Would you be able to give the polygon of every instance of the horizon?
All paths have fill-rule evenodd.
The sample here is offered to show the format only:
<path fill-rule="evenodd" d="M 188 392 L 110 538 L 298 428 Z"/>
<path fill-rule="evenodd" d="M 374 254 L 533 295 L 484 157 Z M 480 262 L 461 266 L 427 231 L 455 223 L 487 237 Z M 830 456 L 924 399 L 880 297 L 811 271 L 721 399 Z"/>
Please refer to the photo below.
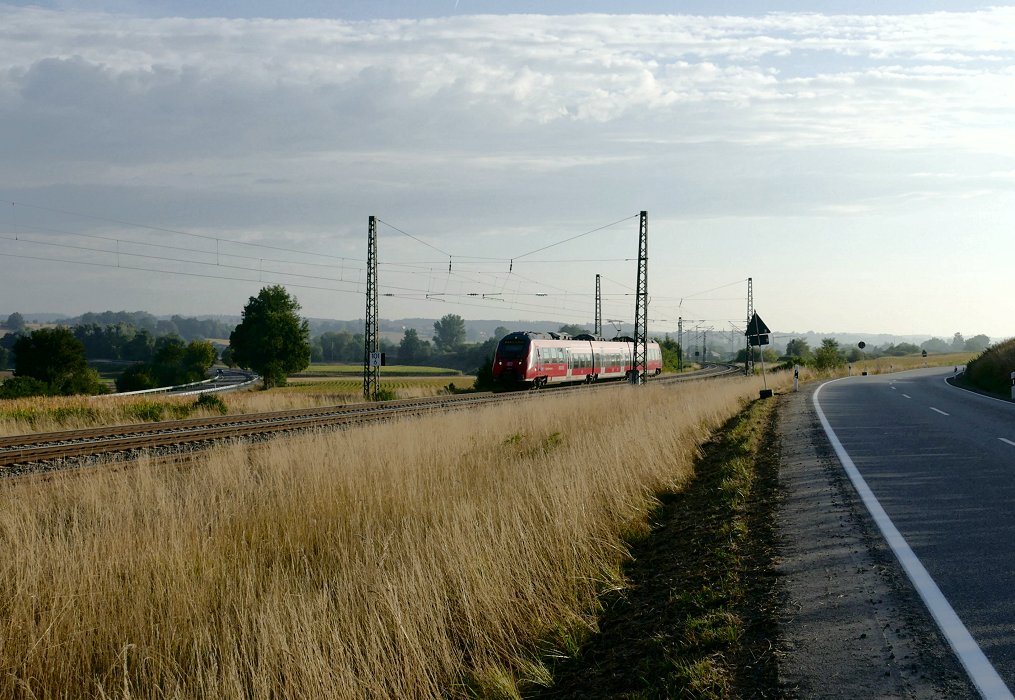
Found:
<path fill-rule="evenodd" d="M 905 333 L 852 331 L 774 330 L 770 335 L 773 339 L 784 341 L 802 337 L 869 338 L 893 343 L 935 339 L 950 341 L 957 332 L 967 339 L 980 335 L 988 335 L 992 344 L 1004 341 L 1013 336 L 997 337 L 978 331 L 954 331 L 947 333 Z M 160 320 L 166 320 L 174 316 L 202 319 L 240 319 L 242 314 L 216 314 L 206 313 L 192 314 L 172 313 L 158 314 L 142 310 L 125 310 L 115 311 L 107 309 L 102 311 L 88 311 L 78 314 L 62 314 L 58 312 L 20 312 L 27 323 L 38 323 L 42 325 L 75 319 L 86 314 L 124 313 L 129 314 L 142 313 L 151 315 Z M 553 325 L 558 327 L 568 324 L 592 327 L 593 322 L 585 323 L 547 319 L 524 319 L 516 322 L 495 318 L 478 318 L 474 319 L 464 319 L 466 324 L 502 325 L 512 331 L 529 330 L 521 324 Z M 312 323 L 363 323 L 363 318 L 334 318 L 302 316 Z M 380 323 L 396 323 L 404 321 L 420 321 L 430 323 L 436 321 L 441 317 L 413 316 L 405 317 L 378 318 Z M 650 335 L 676 335 L 677 327 L 670 330 L 650 329 Z M 0 331 L 4 331 L 2 323 L 12 311 L 0 311 Z M 709 329 L 709 333 L 720 335 L 728 334 L 731 330 Z M 687 326 L 684 331 L 685 335 L 692 333 L 694 329 Z M 37 319 L 53 317 L 43 321 Z M 634 324 L 625 322 L 625 326 Z M 518 327 L 511 327 L 512 322 Z"/>

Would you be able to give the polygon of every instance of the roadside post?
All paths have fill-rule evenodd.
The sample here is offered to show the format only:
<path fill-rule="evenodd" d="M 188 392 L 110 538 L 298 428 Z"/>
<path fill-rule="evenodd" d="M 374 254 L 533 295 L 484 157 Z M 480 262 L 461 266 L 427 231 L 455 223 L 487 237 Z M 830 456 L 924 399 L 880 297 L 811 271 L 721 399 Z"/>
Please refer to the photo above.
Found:
<path fill-rule="evenodd" d="M 1015 400 L 1015 372 L 1012 372 L 1010 376 L 1011 378 L 1012 385 L 1011 392 L 1011 397 L 1014 402 Z"/>
<path fill-rule="evenodd" d="M 745 333 L 748 339 L 748 359 L 754 352 L 753 347 L 760 347 L 769 344 L 769 335 L 771 331 L 760 317 L 755 310 Z M 773 394 L 773 390 L 767 387 L 767 380 L 764 361 L 764 353 L 762 348 L 761 354 L 762 372 L 764 388 L 760 392 L 760 399 L 772 398 Z"/>
<path fill-rule="evenodd" d="M 798 391 L 799 377 L 799 365 L 795 363 L 794 367 L 793 384 L 793 391 L 796 392 Z M 1012 390 L 1015 392 L 1015 389 Z"/>

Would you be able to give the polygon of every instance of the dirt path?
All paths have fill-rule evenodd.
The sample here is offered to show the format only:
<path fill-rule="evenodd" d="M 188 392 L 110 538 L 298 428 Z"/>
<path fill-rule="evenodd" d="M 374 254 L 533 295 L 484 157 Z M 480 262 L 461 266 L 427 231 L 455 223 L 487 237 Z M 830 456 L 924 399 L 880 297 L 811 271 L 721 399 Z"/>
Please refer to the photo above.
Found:
<path fill-rule="evenodd" d="M 973 698 L 978 697 L 852 488 L 819 425 L 810 400 L 816 386 L 780 397 L 777 437 L 780 457 L 778 503 L 776 509 L 777 554 L 774 564 L 781 612 L 777 621 L 780 692 L 786 697 L 814 698 Z"/>

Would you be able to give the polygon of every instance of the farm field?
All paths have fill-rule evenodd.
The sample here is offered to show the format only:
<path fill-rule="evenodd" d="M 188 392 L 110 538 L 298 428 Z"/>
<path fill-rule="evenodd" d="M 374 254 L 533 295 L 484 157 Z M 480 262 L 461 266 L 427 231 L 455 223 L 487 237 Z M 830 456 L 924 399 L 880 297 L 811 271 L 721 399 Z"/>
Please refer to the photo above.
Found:
<path fill-rule="evenodd" d="M 207 409 L 195 405 L 195 397 L 176 397 L 157 395 L 123 397 L 110 395 L 106 396 L 37 397 L 0 401 L 0 435 L 12 435 L 86 428 L 107 425 L 119 425 L 213 415 Z M 284 387 L 277 387 L 267 391 L 247 390 L 217 394 L 224 402 L 229 413 L 249 413 L 347 404 L 363 401 L 361 378 L 333 379 L 311 378 L 294 378 Z M 449 393 L 449 384 L 454 384 L 456 390 L 472 388 L 475 377 L 460 375 L 453 377 L 381 377 L 381 386 L 391 390 L 395 398 L 416 398 Z"/>
<path fill-rule="evenodd" d="M 381 368 L 380 372 L 382 376 L 461 376 L 462 372 L 448 368 L 424 366 L 400 365 L 388 365 Z M 363 364 L 311 364 L 307 369 L 292 376 L 295 377 L 340 376 L 362 376 L 363 370 Z"/>
<path fill-rule="evenodd" d="M 620 585 L 627 538 L 645 532 L 656 494 L 677 491 L 687 482 L 697 450 L 711 432 L 758 393 L 761 379 L 752 378 L 624 388 L 583 399 L 549 395 L 471 411 L 248 445 L 219 448 L 199 456 L 199 464 L 181 470 L 147 463 L 133 469 L 0 487 L 0 532 L 8 555 L 0 574 L 1 697 L 54 697 L 73 692 L 94 697 L 513 697 L 524 684 L 548 681 L 544 658 L 564 651 L 594 627 L 599 594 Z M 785 373 L 768 378 L 769 386 L 786 384 Z"/>
<path fill-rule="evenodd" d="M 938 354 L 930 354 L 927 358 L 917 355 L 911 355 L 899 357 L 884 357 L 856 362 L 852 365 L 854 374 L 866 371 L 870 374 L 879 374 L 933 366 L 949 366 L 962 367 L 979 353 L 961 352 L 960 353 Z"/>

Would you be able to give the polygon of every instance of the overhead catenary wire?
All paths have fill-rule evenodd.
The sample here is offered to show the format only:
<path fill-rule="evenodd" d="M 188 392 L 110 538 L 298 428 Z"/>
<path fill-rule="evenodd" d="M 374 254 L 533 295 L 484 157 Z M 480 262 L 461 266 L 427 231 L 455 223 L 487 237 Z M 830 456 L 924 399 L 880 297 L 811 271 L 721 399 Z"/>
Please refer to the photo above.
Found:
<path fill-rule="evenodd" d="M 638 217 L 637 213 L 607 224 L 604 226 L 600 226 L 584 233 L 580 233 L 556 242 L 529 252 L 512 258 L 512 262 L 549 250 L 558 246 L 563 246 L 564 243 L 568 243 L 573 240 L 577 240 L 593 233 L 607 229 L 622 223 Z"/>
<path fill-rule="evenodd" d="M 16 246 L 41 246 L 75 252 L 77 259 L 61 256 L 46 257 L 18 249 L 0 252 L 2 257 L 111 268 L 244 283 L 280 281 L 287 286 L 343 294 L 362 294 L 364 260 L 202 234 L 164 227 L 140 224 L 113 217 L 95 216 L 53 207 L 11 202 L 13 237 L 0 235 L 0 239 L 11 241 Z M 440 298 L 474 308 L 502 308 L 506 304 L 520 311 L 579 314 L 591 317 L 592 308 L 570 302 L 588 297 L 587 289 L 575 290 L 561 285 L 558 278 L 547 281 L 515 271 L 482 269 L 519 259 L 528 264 L 615 263 L 632 262 L 634 258 L 612 258 L 532 259 L 533 254 L 580 239 L 638 217 L 633 215 L 510 258 L 462 255 L 447 251 L 386 221 L 379 220 L 387 227 L 455 262 L 451 270 L 427 267 L 424 262 L 379 262 L 397 276 L 379 289 L 386 296 L 397 298 L 419 298 L 436 302 Z M 19 207 L 137 228 L 138 235 L 128 235 L 76 232 L 27 222 L 16 213 Z M 170 233 L 213 242 L 214 246 L 189 246 L 139 240 L 142 231 Z M 631 294 L 605 294 L 608 316 L 625 317 L 631 312 L 625 302 Z M 253 255 L 225 249 L 235 244 L 287 255 Z M 399 274 L 428 280 L 428 284 L 390 284 Z M 59 236 L 101 242 L 97 246 L 77 245 Z M 608 276 L 603 278 L 627 290 L 633 288 Z M 293 259 L 288 256 L 314 256 L 315 262 Z M 136 264 L 131 260 L 167 263 L 163 265 Z M 552 304 L 539 304 L 533 297 L 553 300 Z M 95 255 L 110 257 L 109 262 L 95 261 Z M 340 264 L 321 262 L 321 258 L 336 260 Z M 57 240 L 41 240 L 52 233 Z M 687 297 L 699 296 L 722 286 Z M 169 255 L 152 254 L 162 250 Z"/>
<path fill-rule="evenodd" d="M 185 236 L 213 241 L 227 242 L 233 244 L 286 252 L 336 259 L 347 259 L 342 257 L 313 251 L 309 251 L 224 238 L 164 227 L 136 223 L 114 218 L 105 217 L 27 203 L 14 201 L 11 205 L 70 216 L 116 224 L 141 229 Z"/>

